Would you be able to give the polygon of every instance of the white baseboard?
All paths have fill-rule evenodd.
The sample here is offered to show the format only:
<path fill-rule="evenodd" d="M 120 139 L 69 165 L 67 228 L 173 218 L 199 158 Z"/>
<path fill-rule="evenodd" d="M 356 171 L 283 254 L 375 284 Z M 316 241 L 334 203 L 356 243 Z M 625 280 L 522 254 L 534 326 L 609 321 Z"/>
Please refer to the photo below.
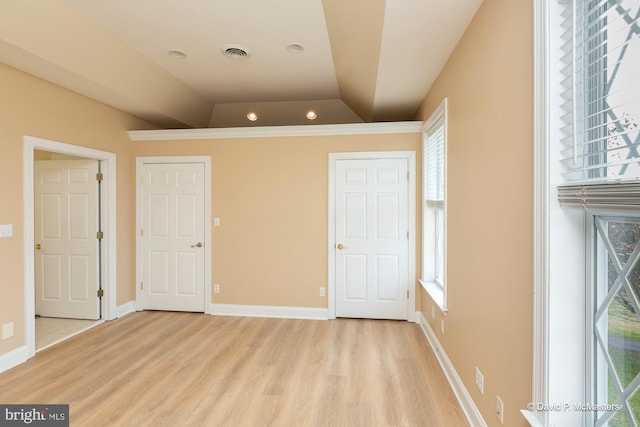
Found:
<path fill-rule="evenodd" d="M 240 305 L 231 304 L 210 304 L 210 315 L 250 317 L 287 318 L 299 319 L 328 320 L 328 309 L 324 308 L 295 307 L 281 306 Z"/>
<path fill-rule="evenodd" d="M 126 303 L 116 307 L 116 318 L 119 318 L 136 311 L 136 302 L 134 301 L 130 301 Z"/>
<path fill-rule="evenodd" d="M 26 345 L 18 348 L 10 351 L 4 354 L 0 355 L 0 373 L 10 369 L 28 360 L 28 350 Z"/>
<path fill-rule="evenodd" d="M 436 335 L 420 311 L 417 314 L 421 328 L 433 350 L 443 370 L 445 375 L 453 390 L 471 426 L 476 427 L 487 427 L 486 423 L 474 402 L 440 343 Z"/>

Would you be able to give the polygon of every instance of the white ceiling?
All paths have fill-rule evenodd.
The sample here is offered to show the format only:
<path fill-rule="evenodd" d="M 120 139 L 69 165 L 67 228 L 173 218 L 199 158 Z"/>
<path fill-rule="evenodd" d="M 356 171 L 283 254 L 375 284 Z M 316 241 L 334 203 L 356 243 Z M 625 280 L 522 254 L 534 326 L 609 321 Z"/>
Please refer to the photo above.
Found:
<path fill-rule="evenodd" d="M 110 0 L 24 0 L 0 2 L 0 61 L 125 110 L 165 127 L 216 127 L 314 123 L 312 124 L 412 120 L 419 106 L 480 4 L 481 0 Z M 235 59 L 224 56 L 221 51 L 230 46 L 245 47 L 249 54 L 247 58 Z M 309 123 L 304 117 L 304 111 L 317 109 L 319 119 Z M 289 53 L 285 47 L 296 42 L 305 48 L 302 53 Z M 171 49 L 183 51 L 187 58 L 175 59 L 166 54 Z M 244 116 L 250 110 L 259 113 L 257 122 L 248 122 Z"/>

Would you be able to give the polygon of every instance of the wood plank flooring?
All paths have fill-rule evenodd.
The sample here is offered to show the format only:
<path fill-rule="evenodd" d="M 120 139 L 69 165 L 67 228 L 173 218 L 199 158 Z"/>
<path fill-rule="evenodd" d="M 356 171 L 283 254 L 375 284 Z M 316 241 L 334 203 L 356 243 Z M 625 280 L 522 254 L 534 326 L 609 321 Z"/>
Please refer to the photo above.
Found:
<path fill-rule="evenodd" d="M 342 319 L 327 321 L 255 318 L 219 317 L 200 314 L 146 311 L 128 315 L 120 319 L 97 326 L 70 339 L 40 352 L 33 359 L 0 375 L 0 404 L 70 404 L 71 426 L 390 426 L 412 426 L 457 427 L 469 425 L 418 325 L 397 321 Z"/>

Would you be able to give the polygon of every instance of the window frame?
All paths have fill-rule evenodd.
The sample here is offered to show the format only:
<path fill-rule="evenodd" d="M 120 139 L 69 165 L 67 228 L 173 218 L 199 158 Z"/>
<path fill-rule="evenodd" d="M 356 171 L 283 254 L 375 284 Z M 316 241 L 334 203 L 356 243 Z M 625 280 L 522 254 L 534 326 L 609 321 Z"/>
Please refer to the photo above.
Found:
<path fill-rule="evenodd" d="M 447 138 L 448 99 L 444 98 L 425 123 L 422 130 L 423 139 L 422 148 L 422 171 L 423 175 L 422 196 L 422 261 L 421 276 L 419 282 L 442 312 L 447 313 L 447 283 L 446 279 L 447 263 Z M 443 145 L 442 150 L 443 154 L 441 175 L 442 183 L 442 200 L 429 199 L 428 189 L 430 184 L 429 177 L 429 162 L 428 153 L 429 137 L 441 128 L 443 129 Z M 435 277 L 440 269 L 441 278 Z M 441 248 L 437 247 L 441 238 Z"/>
<path fill-rule="evenodd" d="M 556 187 L 561 184 L 560 155 L 550 148 L 550 141 L 559 140 L 558 120 L 562 113 L 553 99 L 560 91 L 560 83 L 550 77 L 558 71 L 560 55 L 556 43 L 560 38 L 560 30 L 554 19 L 560 16 L 561 5 L 555 0 L 534 0 L 534 9 L 534 192 L 533 331 L 532 399 L 527 408 L 521 411 L 531 426 L 570 425 L 582 425 L 583 418 L 578 412 L 566 411 L 549 411 L 544 409 L 559 402 L 581 402 L 584 398 L 584 384 L 573 380 L 584 376 L 586 355 L 584 306 L 585 302 L 584 281 L 585 263 L 584 248 L 585 212 L 562 210 L 556 195 Z M 575 304 L 561 304 L 565 301 L 575 301 Z M 574 270 L 567 269 L 566 265 L 574 265 Z"/>
<path fill-rule="evenodd" d="M 562 37 L 559 21 L 562 10 L 568 3 L 563 0 L 534 0 L 534 244 L 533 343 L 532 400 L 527 409 L 521 411 L 531 426 L 564 426 L 593 425 L 593 416 L 587 411 L 554 409 L 555 405 L 595 403 L 589 387 L 593 378 L 593 342 L 589 337 L 593 334 L 592 323 L 594 266 L 597 261 L 594 257 L 595 235 L 594 216 L 624 216 L 617 206 L 609 205 L 612 211 L 605 212 L 601 205 L 597 212 L 586 206 L 581 209 L 571 209 L 561 206 L 558 196 L 558 188 L 566 183 L 562 177 L 561 158 L 555 145 L 562 139 L 560 117 L 564 114 L 557 101 L 562 90 L 556 76 L 560 68 L 560 45 Z"/>

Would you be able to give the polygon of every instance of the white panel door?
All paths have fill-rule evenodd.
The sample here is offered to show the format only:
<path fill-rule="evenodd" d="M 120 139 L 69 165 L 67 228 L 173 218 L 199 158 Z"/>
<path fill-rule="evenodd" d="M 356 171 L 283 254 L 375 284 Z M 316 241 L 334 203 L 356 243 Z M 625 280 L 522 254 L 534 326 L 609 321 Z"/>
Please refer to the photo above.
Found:
<path fill-rule="evenodd" d="M 205 226 L 204 210 L 205 204 L 204 163 L 185 163 L 183 164 L 144 164 L 143 191 L 143 300 L 145 309 L 204 312 L 204 248 Z"/>
<path fill-rule="evenodd" d="M 408 159 L 364 159 L 360 160 L 336 160 L 336 221 L 335 279 L 336 285 L 336 317 L 395 319 L 407 319 L 408 263 Z"/>
<path fill-rule="evenodd" d="M 96 177 L 98 170 L 98 160 L 55 160 L 55 161 L 34 161 L 34 195 L 35 279 L 36 313 L 42 316 L 87 319 L 100 319 L 99 305 L 100 301 L 97 295 L 98 283 L 98 183 Z"/>

